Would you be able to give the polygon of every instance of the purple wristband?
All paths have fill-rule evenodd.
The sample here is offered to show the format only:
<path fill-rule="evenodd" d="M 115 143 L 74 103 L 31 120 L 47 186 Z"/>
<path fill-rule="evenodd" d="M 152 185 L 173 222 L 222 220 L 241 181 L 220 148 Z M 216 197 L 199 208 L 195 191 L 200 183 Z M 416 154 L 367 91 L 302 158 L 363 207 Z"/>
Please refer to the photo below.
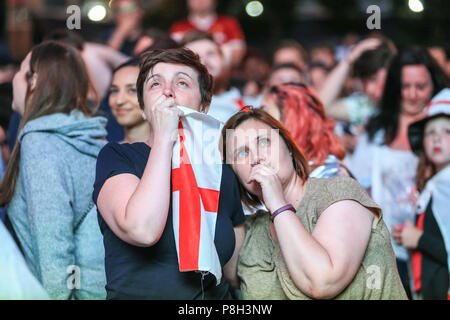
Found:
<path fill-rule="evenodd" d="M 270 217 L 271 221 L 274 221 L 274 218 L 279 214 L 284 211 L 289 210 L 293 211 L 295 213 L 296 211 L 292 204 L 288 204 L 276 210 L 272 213 L 271 213 Z"/>

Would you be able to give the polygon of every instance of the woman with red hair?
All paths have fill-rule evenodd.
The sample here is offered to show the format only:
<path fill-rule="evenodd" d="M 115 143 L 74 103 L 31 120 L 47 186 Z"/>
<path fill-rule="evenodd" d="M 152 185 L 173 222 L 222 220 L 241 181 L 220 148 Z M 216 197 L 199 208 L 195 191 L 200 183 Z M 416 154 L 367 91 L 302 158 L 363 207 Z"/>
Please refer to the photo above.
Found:
<path fill-rule="evenodd" d="M 282 123 L 287 128 L 298 147 L 305 155 L 312 170 L 310 176 L 317 177 L 351 176 L 351 174 L 345 166 L 340 162 L 345 156 L 345 152 L 343 147 L 334 133 L 334 128 L 335 124 L 334 120 L 326 116 L 324 107 L 321 101 L 315 92 L 309 87 L 303 84 L 298 84 L 291 83 L 274 86 L 264 97 L 262 103 L 262 109 L 267 112 Z"/>

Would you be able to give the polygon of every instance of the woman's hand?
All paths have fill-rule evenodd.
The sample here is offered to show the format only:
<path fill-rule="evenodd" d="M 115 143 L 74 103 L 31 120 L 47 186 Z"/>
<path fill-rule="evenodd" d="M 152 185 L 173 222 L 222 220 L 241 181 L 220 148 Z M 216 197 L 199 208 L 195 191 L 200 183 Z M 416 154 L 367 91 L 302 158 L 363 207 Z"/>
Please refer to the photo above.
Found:
<path fill-rule="evenodd" d="M 410 220 L 406 220 L 403 226 L 399 226 L 397 225 L 393 227 L 392 233 L 395 241 L 399 244 L 405 247 L 405 248 L 413 250 L 417 248 L 419 240 L 423 233 L 423 231 L 416 228 L 414 224 Z"/>
<path fill-rule="evenodd" d="M 143 115 L 144 119 L 148 121 L 151 127 L 155 137 L 155 141 L 168 141 L 175 142 L 177 138 L 178 130 L 177 132 L 179 119 L 184 113 L 179 109 L 175 105 L 175 100 L 171 97 L 167 97 L 163 94 L 157 99 L 153 105 L 145 109 Z"/>
<path fill-rule="evenodd" d="M 272 212 L 283 206 L 287 204 L 287 202 L 284 196 L 283 188 L 281 182 L 274 169 L 269 165 L 265 163 L 259 163 L 252 168 L 250 175 L 248 179 L 247 183 L 251 183 L 253 181 L 259 184 L 262 192 L 262 199 L 265 205 L 270 212 Z"/>

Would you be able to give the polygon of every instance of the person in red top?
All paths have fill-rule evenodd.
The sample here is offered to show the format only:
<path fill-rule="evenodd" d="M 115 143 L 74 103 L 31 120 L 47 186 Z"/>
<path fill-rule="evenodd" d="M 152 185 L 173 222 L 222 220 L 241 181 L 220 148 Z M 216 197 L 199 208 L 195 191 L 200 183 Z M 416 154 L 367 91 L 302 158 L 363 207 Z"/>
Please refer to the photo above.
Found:
<path fill-rule="evenodd" d="M 189 13 L 187 18 L 174 23 L 170 29 L 170 34 L 176 41 L 180 42 L 186 33 L 193 31 L 201 31 L 210 33 L 216 42 L 220 45 L 226 60 L 231 67 L 238 66 L 245 53 L 246 47 L 245 39 L 239 23 L 235 18 L 228 16 L 220 15 L 216 13 L 216 0 L 187 0 Z"/>

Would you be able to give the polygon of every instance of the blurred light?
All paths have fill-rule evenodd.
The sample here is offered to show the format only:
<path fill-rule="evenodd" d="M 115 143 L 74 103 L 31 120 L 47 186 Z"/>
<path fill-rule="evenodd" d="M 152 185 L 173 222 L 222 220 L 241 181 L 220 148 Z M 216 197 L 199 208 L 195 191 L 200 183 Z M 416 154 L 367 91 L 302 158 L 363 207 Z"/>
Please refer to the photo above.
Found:
<path fill-rule="evenodd" d="M 421 1 L 419 0 L 409 0 L 408 5 L 411 11 L 418 13 L 422 12 L 424 9 L 424 7 Z"/>
<path fill-rule="evenodd" d="M 96 22 L 101 21 L 106 17 L 107 13 L 107 11 L 104 5 L 100 4 L 97 4 L 90 8 L 87 15 L 90 20 Z"/>
<path fill-rule="evenodd" d="M 260 16 L 263 12 L 264 8 L 261 2 L 259 1 L 251 1 L 246 5 L 245 9 L 247 14 L 252 17 L 256 17 Z"/>

